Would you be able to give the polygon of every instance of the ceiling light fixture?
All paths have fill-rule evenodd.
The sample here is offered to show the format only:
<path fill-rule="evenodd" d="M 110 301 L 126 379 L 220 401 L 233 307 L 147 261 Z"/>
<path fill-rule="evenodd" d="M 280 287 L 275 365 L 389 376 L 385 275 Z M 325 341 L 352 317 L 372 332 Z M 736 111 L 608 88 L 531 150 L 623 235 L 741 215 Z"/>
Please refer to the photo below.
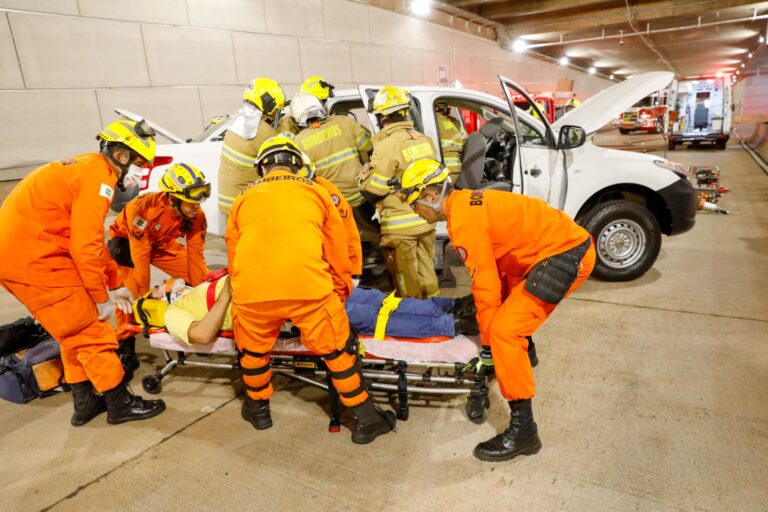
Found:
<path fill-rule="evenodd" d="M 567 66 L 569 63 L 569 58 L 564 56 L 559 59 L 559 64 L 563 66 Z"/>
<path fill-rule="evenodd" d="M 609 79 L 612 80 L 614 79 L 614 74 L 610 74 L 610 75 Z"/>
<path fill-rule="evenodd" d="M 513 43 L 512 48 L 515 52 L 519 53 L 523 53 L 526 49 L 528 45 L 527 45 L 526 41 L 520 38 L 517 38 Z"/>
<path fill-rule="evenodd" d="M 760 44 L 761 44 L 765 42 L 765 37 L 762 35 L 760 35 L 758 40 Z"/>
<path fill-rule="evenodd" d="M 410 9 L 413 14 L 417 16 L 426 16 L 430 14 L 431 10 L 431 4 L 430 0 L 412 0 L 411 4 Z"/>
<path fill-rule="evenodd" d="M 746 64 L 742 63 L 740 65 L 741 68 L 743 68 L 746 66 L 744 65 Z"/>
<path fill-rule="evenodd" d="M 594 75 L 596 72 L 596 68 L 593 66 L 589 68 L 588 71 L 589 74 Z"/>
<path fill-rule="evenodd" d="M 751 59 L 753 55 L 750 51 L 748 54 L 748 58 Z"/>

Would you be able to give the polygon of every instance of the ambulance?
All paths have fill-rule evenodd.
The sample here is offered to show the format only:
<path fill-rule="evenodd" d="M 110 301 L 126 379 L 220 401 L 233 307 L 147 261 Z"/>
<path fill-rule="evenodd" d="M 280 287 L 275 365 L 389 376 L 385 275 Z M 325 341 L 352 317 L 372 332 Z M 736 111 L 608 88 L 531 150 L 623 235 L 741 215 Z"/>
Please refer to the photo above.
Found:
<path fill-rule="evenodd" d="M 698 145 L 704 142 L 714 144 L 719 150 L 724 150 L 731 133 L 733 104 L 730 75 L 718 74 L 721 76 L 714 76 L 680 80 L 672 84 L 669 97 L 671 130 L 668 139 L 668 150 L 675 150 L 677 146 L 686 143 Z"/>

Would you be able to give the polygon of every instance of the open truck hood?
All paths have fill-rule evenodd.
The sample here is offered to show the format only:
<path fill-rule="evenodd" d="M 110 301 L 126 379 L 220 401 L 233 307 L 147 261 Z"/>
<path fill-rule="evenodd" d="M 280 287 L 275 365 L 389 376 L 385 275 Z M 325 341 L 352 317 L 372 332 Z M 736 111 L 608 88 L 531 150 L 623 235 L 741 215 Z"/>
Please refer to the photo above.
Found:
<path fill-rule="evenodd" d="M 135 121 L 137 122 L 143 119 L 160 135 L 161 135 L 173 143 L 185 143 L 186 141 L 182 138 L 163 128 L 162 126 L 158 125 L 150 120 L 124 109 L 117 108 L 113 111 L 129 120 Z"/>
<path fill-rule="evenodd" d="M 593 133 L 603 126 L 607 124 L 636 103 L 653 92 L 663 89 L 672 81 L 674 73 L 666 71 L 652 71 L 637 76 L 614 85 L 585 100 L 582 104 L 553 123 L 553 127 L 557 132 L 560 127 L 567 125 L 581 126 L 589 134 Z"/>

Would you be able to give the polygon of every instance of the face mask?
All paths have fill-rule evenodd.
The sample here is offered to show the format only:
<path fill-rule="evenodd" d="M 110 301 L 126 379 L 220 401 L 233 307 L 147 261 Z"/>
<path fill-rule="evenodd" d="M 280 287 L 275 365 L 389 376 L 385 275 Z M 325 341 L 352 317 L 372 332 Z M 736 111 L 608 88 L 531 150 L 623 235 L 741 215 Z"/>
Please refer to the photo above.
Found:
<path fill-rule="evenodd" d="M 133 164 L 131 164 L 121 180 L 122 188 L 123 190 L 132 188 L 138 186 L 143 176 L 144 172 L 143 168 Z"/>

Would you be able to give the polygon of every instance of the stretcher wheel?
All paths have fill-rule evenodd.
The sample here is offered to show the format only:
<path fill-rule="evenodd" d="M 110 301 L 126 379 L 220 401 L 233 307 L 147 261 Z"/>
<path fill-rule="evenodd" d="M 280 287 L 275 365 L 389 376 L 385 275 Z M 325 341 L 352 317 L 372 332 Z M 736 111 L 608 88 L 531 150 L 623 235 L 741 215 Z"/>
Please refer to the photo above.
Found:
<path fill-rule="evenodd" d="M 145 391 L 150 394 L 159 394 L 162 390 L 162 382 L 159 376 L 155 374 L 145 375 L 142 379 L 142 386 Z"/>
<path fill-rule="evenodd" d="M 481 396 L 477 397 L 468 397 L 465 407 L 465 411 L 469 420 L 476 424 L 481 424 L 487 419 L 487 411 L 490 407 L 490 399 L 486 396 Z"/>

